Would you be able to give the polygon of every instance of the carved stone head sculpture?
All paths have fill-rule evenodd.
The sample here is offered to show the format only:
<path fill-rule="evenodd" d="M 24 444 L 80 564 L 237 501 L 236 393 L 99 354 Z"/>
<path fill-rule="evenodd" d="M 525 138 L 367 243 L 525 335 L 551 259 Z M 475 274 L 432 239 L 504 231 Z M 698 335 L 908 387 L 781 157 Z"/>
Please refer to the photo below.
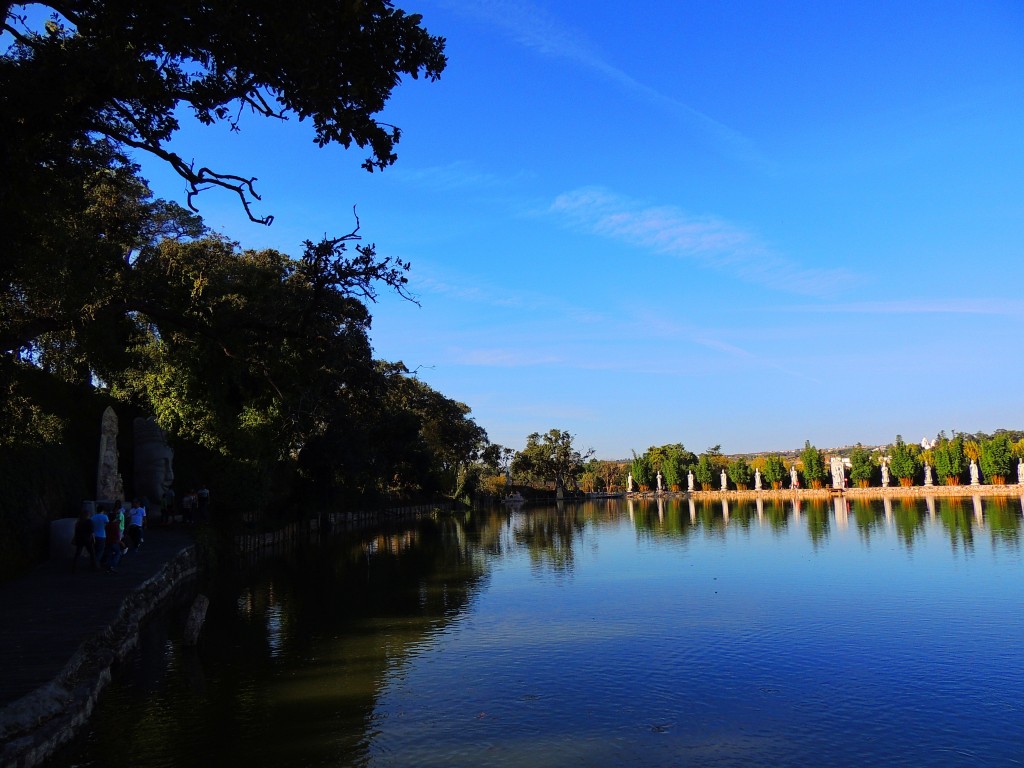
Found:
<path fill-rule="evenodd" d="M 173 470 L 173 451 L 167 442 L 165 433 L 152 418 L 136 417 L 133 422 L 134 434 L 134 492 L 137 497 L 145 497 L 152 503 L 157 503 L 163 498 L 165 491 L 171 487 L 174 479 Z"/>

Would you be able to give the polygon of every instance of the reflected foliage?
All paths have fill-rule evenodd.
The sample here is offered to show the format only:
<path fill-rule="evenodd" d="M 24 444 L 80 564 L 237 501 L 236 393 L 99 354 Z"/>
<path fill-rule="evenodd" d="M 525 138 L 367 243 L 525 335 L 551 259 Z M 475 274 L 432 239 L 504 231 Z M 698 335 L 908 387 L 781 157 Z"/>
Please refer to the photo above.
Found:
<path fill-rule="evenodd" d="M 961 546 L 965 552 L 970 553 L 974 548 L 974 520 L 973 513 L 967 509 L 962 498 L 950 498 L 939 500 L 939 516 L 948 533 L 953 551 L 957 551 Z"/>
<path fill-rule="evenodd" d="M 916 501 L 912 499 L 900 499 L 895 506 L 893 516 L 897 533 L 900 539 L 909 550 L 913 547 L 915 536 L 922 532 L 924 523 L 923 517 Z"/>

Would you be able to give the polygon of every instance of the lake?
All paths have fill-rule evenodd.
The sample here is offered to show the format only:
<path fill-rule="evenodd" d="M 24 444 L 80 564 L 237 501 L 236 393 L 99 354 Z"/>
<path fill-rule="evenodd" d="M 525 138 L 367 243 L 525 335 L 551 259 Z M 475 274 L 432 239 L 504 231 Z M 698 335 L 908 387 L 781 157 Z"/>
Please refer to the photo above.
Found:
<path fill-rule="evenodd" d="M 1024 763 L 1024 560 L 1021 543 L 1023 501 L 1015 498 L 774 502 L 598 501 L 556 508 L 478 511 L 343 537 L 258 568 L 209 592 L 212 604 L 199 649 L 183 648 L 175 614 L 150 623 L 136 658 L 105 694 L 87 731 L 51 765 L 432 766 L 823 766 L 1009 766 Z"/>

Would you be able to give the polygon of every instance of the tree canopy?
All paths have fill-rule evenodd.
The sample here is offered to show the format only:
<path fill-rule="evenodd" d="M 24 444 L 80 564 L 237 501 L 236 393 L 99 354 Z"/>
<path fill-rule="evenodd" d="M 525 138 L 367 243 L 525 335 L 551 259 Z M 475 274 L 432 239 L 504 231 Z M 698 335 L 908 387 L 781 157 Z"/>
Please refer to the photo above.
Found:
<path fill-rule="evenodd" d="M 300 0 L 286 5 L 259 0 L 242 4 L 220 0 L 173 0 L 163 3 L 139 3 L 129 0 L 75 0 L 30 5 L 53 12 L 44 24 L 31 23 L 28 4 L 4 3 L 4 30 L 16 41 L 0 58 L 0 226 L 4 231 L 7 256 L 0 266 L 0 353 L 39 354 L 38 346 L 73 347 L 84 355 L 95 337 L 109 338 L 113 326 L 153 295 L 132 280 L 137 254 L 163 237 L 194 238 L 203 235 L 200 222 L 177 204 L 154 200 L 135 162 L 144 153 L 168 163 L 185 181 L 188 206 L 195 211 L 196 195 L 212 187 L 231 191 L 254 221 L 269 223 L 273 217 L 254 215 L 251 204 L 260 199 L 251 176 L 232 170 L 214 170 L 206 162 L 187 159 L 168 148 L 183 115 L 240 131 L 246 116 L 311 121 L 315 143 L 369 148 L 366 169 L 382 169 L 395 162 L 399 128 L 380 121 L 378 114 L 403 76 L 437 78 L 445 66 L 444 40 L 423 30 L 420 16 L 395 9 L 388 0 Z M 376 257 L 370 245 L 351 261 L 368 270 Z M 329 259 L 338 242 L 353 238 L 353 232 L 320 244 Z M 393 261 L 379 270 L 409 268 Z"/>
<path fill-rule="evenodd" d="M 10 150 L 3 155 L 4 179 L 22 179 L 11 170 L 38 172 L 40 162 L 65 160 L 71 147 L 105 139 L 121 149 L 146 152 L 167 162 L 187 184 L 189 204 L 202 190 L 217 186 L 235 193 L 252 220 L 269 223 L 271 217 L 256 217 L 250 204 L 259 197 L 251 177 L 184 158 L 167 146 L 187 112 L 204 125 L 222 123 L 238 131 L 246 114 L 284 120 L 291 117 L 312 122 L 314 141 L 320 146 L 332 143 L 370 149 L 363 164 L 369 171 L 392 165 L 401 131 L 376 117 L 403 77 L 437 79 L 445 67 L 444 39 L 429 34 L 421 25 L 421 16 L 394 8 L 390 0 L 295 0 L 285 3 L 263 0 L 169 0 L 159 3 L 140 3 L 135 0 L 69 0 L 36 4 L 4 2 L 4 30 L 17 41 L 0 68 L 0 107 L 3 143 Z M 53 12 L 41 28 L 28 25 L 27 6 L 39 5 Z"/>
<path fill-rule="evenodd" d="M 512 471 L 544 482 L 553 481 L 557 489 L 575 485 L 587 459 L 594 453 L 592 449 L 582 452 L 574 446 L 574 437 L 571 433 L 557 429 L 552 429 L 543 434 L 536 432 L 528 435 L 526 447 L 517 453 L 512 463 Z"/>

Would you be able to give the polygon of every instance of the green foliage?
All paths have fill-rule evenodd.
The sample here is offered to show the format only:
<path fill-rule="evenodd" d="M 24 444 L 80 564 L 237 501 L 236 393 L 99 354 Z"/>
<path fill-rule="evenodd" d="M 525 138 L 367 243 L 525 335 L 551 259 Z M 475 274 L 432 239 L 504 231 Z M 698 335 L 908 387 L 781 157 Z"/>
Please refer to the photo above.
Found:
<path fill-rule="evenodd" d="M 871 481 L 876 466 L 872 460 L 871 452 L 859 442 L 850 454 L 851 468 L 850 477 L 853 482 Z"/>
<path fill-rule="evenodd" d="M 650 447 L 645 454 L 650 463 L 655 475 L 659 469 L 662 473 L 664 481 L 668 487 L 675 485 L 684 485 L 688 466 L 694 465 L 698 458 L 680 443 L 654 447 Z"/>
<path fill-rule="evenodd" d="M 635 483 L 642 488 L 649 488 L 653 485 L 656 474 L 653 464 L 647 453 L 638 456 L 634 451 L 630 469 Z"/>
<path fill-rule="evenodd" d="M 985 477 L 988 482 L 1002 483 L 1012 470 L 1012 442 L 1007 435 L 1003 434 L 981 442 L 981 458 L 980 465 Z"/>
<path fill-rule="evenodd" d="M 787 475 L 787 468 L 782 458 L 777 453 L 766 457 L 763 473 L 766 481 L 772 484 L 782 483 Z"/>
<path fill-rule="evenodd" d="M 727 468 L 727 473 L 729 480 L 739 487 L 747 487 L 752 483 L 753 477 L 753 471 L 744 458 L 739 458 L 729 464 Z"/>
<path fill-rule="evenodd" d="M 394 163 L 400 129 L 375 119 L 403 76 L 437 79 L 445 66 L 444 39 L 429 35 L 420 25 L 421 17 L 392 7 L 388 0 L 342 3 L 329 0 L 294 0 L 286 5 L 266 0 L 250 0 L 243 5 L 225 0 L 211 0 L 198 4 L 182 0 L 140 4 L 131 0 L 96 0 L 67 3 L 44 3 L 68 21 L 50 21 L 44 29 L 26 29 L 9 10 L 4 30 L 15 37 L 16 45 L 4 55 L 0 83 L 4 98 L 2 130 L 7 148 L 3 178 L 29 179 L 52 162 L 63 162 L 77 143 L 108 142 L 118 151 L 144 151 L 157 156 L 185 180 L 190 202 L 203 188 L 220 187 L 237 196 L 252 219 L 260 221 L 250 210 L 255 180 L 234 172 L 214 171 L 202 159 L 191 163 L 167 147 L 180 126 L 179 115 L 191 114 L 203 125 L 223 123 L 235 131 L 242 127 L 241 114 L 277 119 L 309 120 L 316 144 L 369 147 L 366 170 L 382 169 Z"/>
<path fill-rule="evenodd" d="M 619 462 L 603 460 L 593 462 L 595 463 L 594 471 L 601 478 L 604 488 L 608 490 L 615 488 L 622 489 L 625 484 L 627 470 L 626 465 Z"/>
<path fill-rule="evenodd" d="M 964 438 L 962 434 L 957 434 L 951 439 L 947 439 L 943 433 L 939 438 L 932 452 L 935 463 L 937 475 L 948 484 L 958 484 L 961 477 L 967 468 L 968 464 L 965 452 Z"/>
<path fill-rule="evenodd" d="M 918 454 L 920 447 L 915 444 L 909 445 L 904 442 L 901 435 L 897 435 L 896 440 L 889 449 L 889 467 L 892 474 L 897 478 L 905 480 L 914 478 L 921 468 Z"/>
<path fill-rule="evenodd" d="M 0 57 L 0 176 L 13 185 L 0 202 L 0 223 L 5 235 L 5 258 L 0 266 L 0 352 L 23 356 L 66 380 L 89 383 L 99 367 L 119 369 L 124 350 L 134 344 L 134 312 L 165 313 L 162 288 L 136 273 L 138 254 L 165 238 L 180 240 L 202 236 L 202 222 L 174 203 L 154 200 L 128 153 L 150 152 L 184 177 L 191 200 L 200 190 L 218 186 L 237 195 L 249 215 L 254 180 L 182 159 L 167 147 L 181 115 L 191 113 L 204 125 L 223 122 L 237 129 L 243 112 L 276 119 L 310 119 L 317 142 L 370 147 L 369 169 L 391 165 L 399 130 L 374 118 L 403 75 L 437 77 L 444 68 L 443 40 L 426 34 L 418 16 L 405 14 L 384 0 L 347 4 L 318 0 L 301 0 L 286 7 L 263 0 L 244 4 L 215 0 L 198 5 L 180 0 L 142 5 L 126 0 L 98 0 L 94 2 L 44 3 L 64 17 L 36 30 L 24 27 L 16 4 L 5 5 L 5 30 L 15 41 Z M 338 240 L 307 247 L 307 258 L 335 261 Z M 346 261 L 357 270 L 372 271 L 356 257 Z M 371 245 L 359 255 L 377 263 Z M 349 276 L 335 273 L 335 282 L 345 282 Z"/>
<path fill-rule="evenodd" d="M 665 484 L 670 489 L 674 486 L 680 486 L 685 484 L 685 468 L 679 460 L 670 459 L 664 463 L 662 470 Z"/>
<path fill-rule="evenodd" d="M 716 474 L 715 470 L 716 468 L 711 455 L 707 453 L 702 453 L 694 470 L 695 480 L 704 487 L 712 486 Z"/>
<path fill-rule="evenodd" d="M 512 464 L 512 471 L 541 482 L 554 481 L 556 488 L 565 488 L 576 484 L 578 476 L 582 473 L 585 461 L 594 453 L 592 449 L 582 453 L 573 445 L 574 437 L 570 432 L 551 428 L 546 434 L 534 433 L 528 436 L 526 447 L 515 455 Z"/>
<path fill-rule="evenodd" d="M 808 483 L 823 481 L 826 477 L 826 472 L 823 453 L 815 447 L 811 445 L 809 441 L 805 441 L 805 446 L 800 455 L 802 466 L 803 474 Z"/>

